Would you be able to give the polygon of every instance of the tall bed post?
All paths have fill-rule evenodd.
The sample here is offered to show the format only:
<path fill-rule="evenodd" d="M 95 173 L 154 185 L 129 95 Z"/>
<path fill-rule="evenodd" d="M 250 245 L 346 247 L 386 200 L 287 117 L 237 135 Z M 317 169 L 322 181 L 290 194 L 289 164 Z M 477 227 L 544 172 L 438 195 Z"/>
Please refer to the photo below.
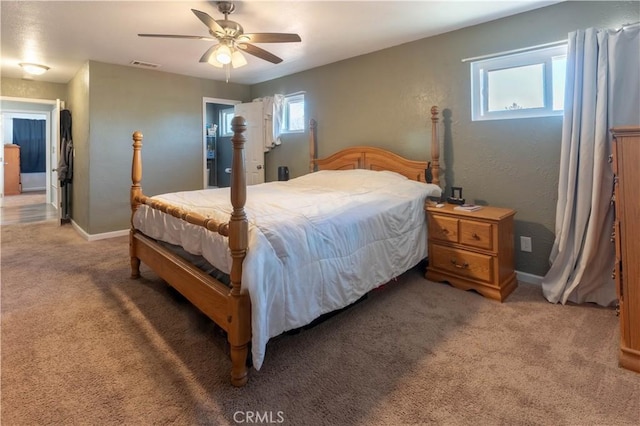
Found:
<path fill-rule="evenodd" d="M 317 141 L 316 137 L 317 133 L 317 123 L 315 119 L 310 119 L 310 135 L 309 142 L 310 162 L 309 167 L 311 172 L 315 172 L 315 161 L 317 158 Z"/>
<path fill-rule="evenodd" d="M 142 164 L 141 153 L 143 134 L 137 131 L 132 134 L 133 142 L 133 155 L 131 176 L 132 178 L 132 184 L 130 192 L 131 218 L 131 223 L 129 247 L 131 267 L 131 278 L 138 278 L 140 275 L 140 261 L 135 252 L 135 248 L 133 242 L 133 236 L 134 232 L 133 219 L 134 215 L 140 204 L 138 197 L 142 195 L 141 183 L 142 175 Z"/>
<path fill-rule="evenodd" d="M 244 207 L 246 200 L 246 184 L 244 147 L 246 139 L 243 133 L 247 129 L 246 121 L 242 116 L 238 116 L 233 119 L 231 124 L 234 134 L 231 140 L 233 144 L 232 171 L 231 176 L 231 203 L 233 207 L 228 232 L 232 263 L 230 275 L 231 287 L 229 301 L 228 326 L 228 340 L 230 344 L 231 359 L 232 363 L 231 381 L 234 386 L 243 386 L 248 380 L 247 358 L 251 332 L 250 300 L 247 292 L 242 292 L 242 266 L 248 246 L 248 221 Z"/>
<path fill-rule="evenodd" d="M 433 179 L 432 183 L 440 187 L 439 170 L 439 140 L 438 131 L 439 111 L 437 106 L 432 106 L 431 111 L 432 130 L 431 143 L 431 162 L 430 166 Z"/>

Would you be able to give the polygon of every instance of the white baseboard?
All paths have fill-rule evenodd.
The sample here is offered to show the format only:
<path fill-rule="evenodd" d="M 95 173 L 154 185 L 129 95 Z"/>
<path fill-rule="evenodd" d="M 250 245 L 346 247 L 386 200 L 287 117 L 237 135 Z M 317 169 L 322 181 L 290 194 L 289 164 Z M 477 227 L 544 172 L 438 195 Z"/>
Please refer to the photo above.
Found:
<path fill-rule="evenodd" d="M 80 227 L 75 221 L 71 220 L 72 227 L 87 241 L 95 241 L 105 239 L 118 237 L 125 236 L 129 234 L 129 229 L 97 234 L 89 234 Z"/>
<path fill-rule="evenodd" d="M 516 276 L 518 281 L 525 283 L 533 284 L 537 285 L 541 285 L 543 277 L 541 276 L 536 275 L 519 271 L 516 271 Z"/>

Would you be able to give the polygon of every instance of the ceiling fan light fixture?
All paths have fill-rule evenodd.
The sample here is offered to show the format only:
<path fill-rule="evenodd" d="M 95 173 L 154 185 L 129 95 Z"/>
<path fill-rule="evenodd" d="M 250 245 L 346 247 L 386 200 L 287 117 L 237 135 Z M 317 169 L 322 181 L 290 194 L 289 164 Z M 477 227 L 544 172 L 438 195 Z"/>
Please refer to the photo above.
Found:
<path fill-rule="evenodd" d="M 236 49 L 235 48 L 231 56 L 232 61 L 231 63 L 233 67 L 234 68 L 238 68 L 243 66 L 247 64 L 247 61 L 243 54 L 238 50 Z"/>
<path fill-rule="evenodd" d="M 224 65 L 228 64 L 232 62 L 232 53 L 230 47 L 225 44 L 220 44 L 216 49 L 213 55 L 218 62 Z"/>
<path fill-rule="evenodd" d="M 23 71 L 27 73 L 27 74 L 36 75 L 41 75 L 43 74 L 50 69 L 50 68 L 44 65 L 37 64 L 31 63 L 19 63 L 19 66 L 22 67 Z"/>
<path fill-rule="evenodd" d="M 207 62 L 211 65 L 217 68 L 223 68 L 224 66 L 223 64 L 216 60 L 216 59 L 215 55 L 212 54 L 208 60 Z"/>

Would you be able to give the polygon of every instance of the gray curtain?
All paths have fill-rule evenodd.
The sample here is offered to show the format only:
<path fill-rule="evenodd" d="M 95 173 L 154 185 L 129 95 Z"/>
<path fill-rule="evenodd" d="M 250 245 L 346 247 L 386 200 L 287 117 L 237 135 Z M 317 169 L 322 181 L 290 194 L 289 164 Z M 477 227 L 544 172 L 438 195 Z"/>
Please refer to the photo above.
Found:
<path fill-rule="evenodd" d="M 611 275 L 615 259 L 615 246 L 610 240 L 613 227 L 613 207 L 611 203 L 613 175 L 609 157 L 611 153 L 611 137 L 609 129 L 615 126 L 640 124 L 640 26 L 635 25 L 619 30 L 599 30 L 592 28 L 569 33 L 567 73 L 556 219 L 555 240 L 550 257 L 551 267 L 542 282 L 543 293 L 550 302 L 563 304 L 569 301 L 577 303 L 592 302 L 604 306 L 612 305 L 617 299 L 614 281 Z"/>

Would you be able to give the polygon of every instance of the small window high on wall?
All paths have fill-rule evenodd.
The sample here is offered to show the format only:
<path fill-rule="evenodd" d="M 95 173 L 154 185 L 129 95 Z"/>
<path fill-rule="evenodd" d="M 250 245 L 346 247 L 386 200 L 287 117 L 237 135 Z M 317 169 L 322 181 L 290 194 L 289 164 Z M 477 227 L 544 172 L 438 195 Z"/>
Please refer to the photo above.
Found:
<path fill-rule="evenodd" d="M 473 121 L 562 115 L 564 106 L 564 96 L 567 44 L 563 44 L 552 47 L 528 49 L 523 52 L 482 58 L 470 59 L 471 65 L 472 117 Z"/>

